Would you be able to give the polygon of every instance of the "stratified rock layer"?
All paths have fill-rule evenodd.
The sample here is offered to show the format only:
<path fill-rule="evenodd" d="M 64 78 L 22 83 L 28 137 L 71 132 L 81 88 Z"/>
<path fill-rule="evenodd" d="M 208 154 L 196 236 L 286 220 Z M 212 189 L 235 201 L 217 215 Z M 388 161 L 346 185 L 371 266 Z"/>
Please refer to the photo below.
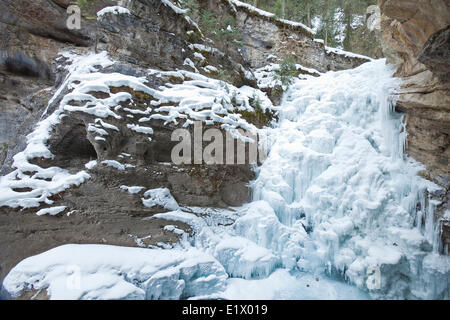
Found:
<path fill-rule="evenodd" d="M 379 4 L 382 12 L 381 25 L 383 39 L 386 49 L 385 53 L 389 61 L 397 66 L 397 76 L 402 77 L 404 81 L 398 96 L 397 105 L 397 110 L 406 114 L 405 118 L 408 135 L 407 154 L 425 165 L 426 169 L 423 175 L 445 187 L 447 191 L 436 196 L 442 203 L 437 212 L 441 218 L 449 209 L 449 202 L 450 168 L 449 164 L 450 152 L 450 31 L 450 3 L 445 0 L 380 0 Z M 442 233 L 444 245 L 450 243 L 450 230 L 448 221 L 442 221 Z"/>

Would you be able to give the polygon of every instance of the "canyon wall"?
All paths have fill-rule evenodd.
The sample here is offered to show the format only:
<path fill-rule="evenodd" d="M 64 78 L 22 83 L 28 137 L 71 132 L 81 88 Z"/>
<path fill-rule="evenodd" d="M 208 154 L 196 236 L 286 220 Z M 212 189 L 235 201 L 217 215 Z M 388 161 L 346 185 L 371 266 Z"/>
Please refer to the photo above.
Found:
<path fill-rule="evenodd" d="M 403 79 L 403 84 L 398 94 L 396 108 L 398 112 L 405 113 L 405 119 L 408 136 L 407 147 L 406 151 L 408 155 L 425 165 L 426 169 L 422 173 L 425 177 L 444 187 L 445 191 L 435 196 L 442 202 L 437 211 L 438 215 L 436 219 L 442 223 L 441 229 L 444 245 L 450 243 L 450 222 L 444 218 L 449 209 L 450 167 L 449 163 L 450 155 L 450 2 L 446 0 L 380 0 L 379 4 L 381 11 L 381 29 L 385 52 L 389 62 L 397 67 L 397 75 Z"/>
<path fill-rule="evenodd" d="M 288 57 L 293 58 L 297 63 L 309 68 L 313 68 L 320 72 L 335 71 L 354 68 L 370 60 L 366 57 L 326 47 L 322 41 L 315 39 L 314 31 L 303 24 L 282 19 L 271 13 L 261 10 L 243 2 L 231 0 L 198 0 L 201 6 L 208 8 L 223 20 L 230 15 L 234 17 L 242 36 L 243 45 L 241 51 L 244 60 L 253 68 L 259 68 L 265 66 L 270 62 L 277 62 L 277 58 L 282 59 Z"/>

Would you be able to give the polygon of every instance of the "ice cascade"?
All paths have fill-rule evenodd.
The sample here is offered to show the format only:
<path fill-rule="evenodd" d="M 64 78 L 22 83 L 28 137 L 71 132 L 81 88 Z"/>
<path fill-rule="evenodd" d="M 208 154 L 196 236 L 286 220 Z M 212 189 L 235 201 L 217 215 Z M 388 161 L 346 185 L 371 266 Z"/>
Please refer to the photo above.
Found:
<path fill-rule="evenodd" d="M 438 254 L 439 243 L 434 211 L 437 202 L 428 199 L 427 192 L 436 191 L 439 187 L 419 177 L 418 173 L 423 167 L 404 155 L 406 132 L 402 116 L 393 110 L 395 91 L 400 81 L 392 77 L 393 71 L 383 60 L 377 60 L 352 70 L 327 73 L 318 78 L 310 77 L 305 81 L 297 80 L 284 97 L 277 127 L 271 131 L 274 140 L 268 158 L 259 171 L 259 175 L 254 184 L 254 198 L 268 203 L 282 224 L 295 229 L 303 228 L 308 234 L 302 244 L 299 256 L 292 256 L 299 270 L 317 272 L 320 268 L 332 275 L 343 278 L 365 290 L 369 290 L 373 297 L 406 298 L 449 298 L 448 285 L 450 258 Z M 281 255 L 288 256 L 291 249 L 283 243 L 279 244 Z"/>

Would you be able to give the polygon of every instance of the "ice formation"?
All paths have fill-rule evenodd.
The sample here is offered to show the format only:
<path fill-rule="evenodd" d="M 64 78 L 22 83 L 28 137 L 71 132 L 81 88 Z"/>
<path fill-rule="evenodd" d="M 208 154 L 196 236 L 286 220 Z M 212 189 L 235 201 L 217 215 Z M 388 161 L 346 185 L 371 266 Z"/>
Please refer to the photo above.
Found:
<path fill-rule="evenodd" d="M 379 287 L 370 291 L 374 297 L 413 298 L 448 298 L 449 256 L 438 256 L 438 243 L 432 235 L 436 234 L 433 208 L 431 202 L 426 200 L 426 192 L 439 189 L 436 185 L 419 177 L 417 173 L 423 168 L 412 160 L 404 157 L 405 133 L 401 117 L 393 112 L 390 97 L 398 84 L 384 60 L 377 60 L 352 70 L 328 73 L 316 78 L 308 77 L 307 81 L 297 81 L 285 96 L 281 106 L 279 126 L 272 131 L 275 141 L 254 185 L 254 200 L 263 200 L 269 204 L 282 224 L 297 229 L 303 228 L 308 234 L 305 240 L 297 244 L 302 247 L 296 264 L 300 270 L 311 271 L 322 268 L 341 276 L 365 290 L 370 289 L 373 269 L 380 272 Z M 420 222 L 420 215 L 427 216 L 425 227 Z M 432 268 L 429 259 L 436 263 Z"/>
<path fill-rule="evenodd" d="M 293 83 L 278 108 L 279 122 L 270 128 L 264 128 L 269 137 L 270 147 L 268 158 L 257 170 L 257 178 L 253 183 L 254 201 L 242 207 L 225 210 L 209 208 L 179 207 L 167 188 L 147 190 L 141 199 L 144 205 L 151 207 L 158 205 L 173 211 L 157 214 L 151 218 L 185 222 L 193 228 L 192 237 L 172 225 L 165 230 L 181 234 L 181 241 L 170 249 L 138 249 L 95 245 L 63 246 L 24 260 L 11 271 L 3 283 L 6 290 L 16 296 L 28 289 L 46 289 L 51 298 L 92 299 L 177 299 L 181 298 L 286 299 L 449 298 L 448 286 L 450 259 L 439 254 L 434 209 L 436 203 L 428 199 L 427 192 L 437 190 L 438 186 L 419 177 L 421 165 L 404 156 L 405 130 L 402 118 L 393 111 L 390 97 L 400 83 L 392 77 L 393 71 L 383 60 L 375 60 L 352 70 L 322 74 L 309 70 L 315 76 L 302 76 Z M 115 74 L 104 75 L 91 70 L 89 76 L 77 74 L 78 84 L 72 84 L 74 89 L 67 101 L 79 95 L 92 100 L 94 106 L 74 107 L 61 104 L 60 113 L 47 118 L 56 121 L 61 112 L 80 110 L 94 114 L 100 119 L 94 125 L 100 138 L 108 139 L 103 131 L 113 130 L 106 122 L 107 116 L 117 116 L 113 109 L 117 102 L 130 97 L 125 93 L 102 99 L 85 96 L 92 86 L 109 93 L 108 85 L 125 85 L 152 95 L 155 99 L 149 108 L 169 114 L 143 114 L 139 122 L 145 124 L 151 117 L 177 123 L 181 119 L 219 122 L 226 131 L 241 128 L 259 130 L 231 112 L 230 97 L 234 93 L 243 110 L 251 110 L 247 99 L 254 94 L 265 95 L 248 87 L 236 88 L 219 81 L 186 71 L 167 72 L 150 70 L 151 74 L 159 76 L 169 75 L 180 79 L 182 83 L 155 89 L 147 88 L 141 79 Z M 2 203 L 13 206 L 38 205 L 42 199 L 14 198 L 11 187 L 22 187 L 29 181 L 22 173 L 26 161 L 21 161 L 13 178 L 1 178 Z M 272 67 L 256 73 L 259 82 L 271 83 Z M 114 159 L 102 164 L 121 170 L 124 165 Z M 51 156 L 45 148 L 45 139 L 39 138 L 39 154 Z M 81 286 L 67 292 L 67 281 L 80 280 Z M 122 190 L 136 194 L 145 188 L 122 186 Z M 49 123 L 45 128 L 42 138 L 47 136 Z M 20 157 L 33 153 L 28 148 Z M 93 168 L 96 163 L 89 162 L 86 169 Z M 272 108 L 268 101 L 263 99 L 266 108 Z M 61 172 L 65 182 L 67 173 Z M 53 208 L 50 213 L 62 208 Z"/>
<path fill-rule="evenodd" d="M 187 298 L 200 294 L 223 290 L 227 276 L 222 267 L 215 259 L 195 249 L 183 250 L 170 250 L 156 249 L 130 248 L 102 245 L 65 245 L 48 251 L 42 254 L 25 259 L 12 270 L 3 284 L 5 289 L 13 296 L 18 296 L 28 289 L 32 288 L 37 291 L 46 289 L 49 296 L 53 299 L 179 299 Z"/>

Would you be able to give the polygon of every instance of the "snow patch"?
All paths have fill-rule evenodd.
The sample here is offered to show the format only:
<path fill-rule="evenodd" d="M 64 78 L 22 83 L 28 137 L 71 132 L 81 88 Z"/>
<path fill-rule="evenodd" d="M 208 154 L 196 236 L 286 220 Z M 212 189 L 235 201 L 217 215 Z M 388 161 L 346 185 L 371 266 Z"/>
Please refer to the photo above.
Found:
<path fill-rule="evenodd" d="M 46 214 L 54 216 L 64 211 L 68 207 L 64 206 L 56 206 L 58 207 L 46 208 L 42 209 L 37 212 L 36 214 L 39 216 L 46 215 Z"/>
<path fill-rule="evenodd" d="M 130 10 L 129 10 L 126 8 L 119 6 L 108 6 L 110 7 L 106 7 L 97 12 L 97 17 L 99 18 L 103 17 L 106 13 L 118 15 L 119 14 L 131 14 Z"/>
<path fill-rule="evenodd" d="M 29 289 L 40 290 L 46 290 L 50 298 L 56 300 L 67 299 L 185 299 L 204 295 L 223 290 L 227 276 L 222 266 L 212 257 L 194 248 L 187 250 L 169 250 L 133 248 L 103 245 L 64 245 L 24 260 L 11 270 L 4 280 L 3 287 L 14 297 L 18 297 Z"/>
<path fill-rule="evenodd" d="M 171 194 L 169 188 L 160 188 L 156 189 L 147 190 L 144 194 L 144 198 L 142 198 L 142 201 L 145 206 L 148 207 L 160 206 L 168 210 L 176 210 L 179 208 L 178 204 Z"/>

